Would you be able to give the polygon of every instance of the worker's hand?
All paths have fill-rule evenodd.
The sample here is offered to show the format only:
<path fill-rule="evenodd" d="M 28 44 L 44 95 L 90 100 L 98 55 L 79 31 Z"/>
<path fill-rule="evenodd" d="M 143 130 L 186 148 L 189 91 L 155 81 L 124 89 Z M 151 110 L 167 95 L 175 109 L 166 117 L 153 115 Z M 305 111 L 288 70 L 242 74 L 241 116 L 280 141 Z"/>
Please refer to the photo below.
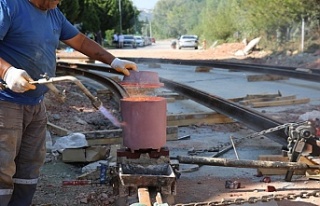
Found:
<path fill-rule="evenodd" d="M 137 66 L 134 62 L 129 61 L 125 60 L 122 60 L 118 58 L 116 58 L 112 61 L 111 66 L 111 67 L 115 69 L 116 71 L 121 72 L 125 75 L 127 76 L 131 75 L 130 74 L 129 70 L 133 70 L 138 71 Z"/>
<path fill-rule="evenodd" d="M 18 69 L 12 66 L 6 71 L 6 72 L 3 79 L 6 83 L 7 87 L 13 91 L 18 93 L 22 93 L 31 89 L 35 89 L 37 87 L 34 85 L 29 83 L 30 81 L 34 81 L 33 80 L 27 73 L 27 72 L 21 69 Z"/>

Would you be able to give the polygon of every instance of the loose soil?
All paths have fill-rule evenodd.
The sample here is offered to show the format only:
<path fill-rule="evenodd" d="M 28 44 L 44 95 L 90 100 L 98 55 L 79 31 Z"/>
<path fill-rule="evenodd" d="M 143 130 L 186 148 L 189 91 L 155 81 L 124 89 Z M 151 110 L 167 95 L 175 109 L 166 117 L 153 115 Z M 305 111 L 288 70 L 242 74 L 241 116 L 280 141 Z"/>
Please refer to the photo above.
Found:
<path fill-rule="evenodd" d="M 61 155 L 49 152 L 45 163 L 42 169 L 39 184 L 34 198 L 33 205 L 57 205 L 61 206 L 74 205 L 88 205 L 99 206 L 108 205 L 112 206 L 117 198 L 113 194 L 111 186 L 101 185 L 63 186 L 62 180 L 75 180 L 81 173 L 81 168 L 87 164 L 72 164 L 62 162 Z M 111 49 L 110 52 L 118 57 L 138 57 L 161 58 L 184 59 L 212 59 L 232 61 L 238 61 L 251 63 L 293 66 L 303 68 L 315 68 L 320 69 L 319 52 L 311 54 L 282 54 L 274 55 L 269 52 L 263 51 L 256 51 L 245 57 L 237 57 L 233 55 L 236 51 L 244 48 L 244 44 L 239 43 L 235 44 L 225 44 L 205 50 L 176 50 L 172 49 L 156 50 L 141 50 L 125 49 L 121 50 Z M 236 176 L 223 178 L 218 178 L 211 174 L 195 177 L 190 176 L 178 180 L 176 201 L 182 203 L 220 200 L 224 198 L 245 198 L 249 196 L 256 196 L 269 195 L 264 190 L 268 184 L 261 182 L 261 177 L 252 176 L 249 172 L 247 177 L 239 173 L 240 176 Z M 79 132 L 108 129 L 116 129 L 102 114 L 94 109 L 88 99 L 76 86 L 69 83 L 58 83 L 56 85 L 60 91 L 66 90 L 68 99 L 62 105 L 53 94 L 48 93 L 45 100 L 47 107 L 49 122 L 73 132 Z M 202 126 L 219 132 L 232 131 L 240 131 L 246 128 L 236 123 L 222 125 L 192 125 L 186 130 L 200 130 Z M 299 107 L 299 111 L 295 110 L 287 111 L 283 113 L 274 114 L 274 117 L 288 122 L 297 120 L 298 115 L 306 112 L 319 109 L 319 107 L 307 107 Z M 302 178 L 292 186 L 292 191 L 304 188 L 319 188 L 319 181 L 311 182 Z M 312 199 L 312 196 L 307 204 L 304 200 L 292 202 L 288 201 L 274 202 L 274 205 L 318 205 L 319 199 Z M 112 112 L 118 119 L 120 115 L 110 102 L 110 100 L 104 96 L 100 96 L 92 89 L 92 93 L 97 96 L 103 101 L 103 105 Z M 225 189 L 225 180 L 231 179 L 241 182 L 242 186 L 240 189 Z M 57 52 L 58 57 L 77 57 L 82 58 L 85 57 L 77 52 L 66 52 L 61 50 Z M 175 142 L 176 146 L 188 147 L 184 141 L 180 142 Z M 273 185 L 277 187 L 277 181 L 283 181 L 275 176 Z M 51 133 L 51 138 L 55 141 L 58 136 Z"/>

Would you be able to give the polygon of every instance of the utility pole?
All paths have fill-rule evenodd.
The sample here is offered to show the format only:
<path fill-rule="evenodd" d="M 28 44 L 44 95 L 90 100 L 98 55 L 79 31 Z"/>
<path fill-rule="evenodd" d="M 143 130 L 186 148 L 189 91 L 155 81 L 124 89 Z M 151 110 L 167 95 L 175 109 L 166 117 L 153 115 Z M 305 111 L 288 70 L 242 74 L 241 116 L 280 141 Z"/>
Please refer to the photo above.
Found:
<path fill-rule="evenodd" d="M 150 33 L 150 37 L 152 37 L 152 30 L 151 21 L 151 17 L 149 20 L 149 25 Z"/>
<path fill-rule="evenodd" d="M 153 16 L 152 18 L 153 13 L 153 9 L 147 9 L 145 8 L 140 11 L 145 11 L 143 12 L 147 13 L 147 17 L 146 19 L 147 21 L 144 27 L 145 27 L 146 31 L 146 34 L 148 34 L 148 29 L 149 31 L 149 37 L 152 37 L 152 22 Z"/>
<path fill-rule="evenodd" d="M 304 52 L 304 41 L 305 29 L 305 25 L 304 16 L 302 16 L 302 20 L 301 31 L 301 51 Z"/>
<path fill-rule="evenodd" d="M 120 14 L 119 19 L 119 31 L 121 35 L 122 32 L 122 13 L 121 4 L 121 0 L 118 0 L 119 6 L 119 16 Z"/>

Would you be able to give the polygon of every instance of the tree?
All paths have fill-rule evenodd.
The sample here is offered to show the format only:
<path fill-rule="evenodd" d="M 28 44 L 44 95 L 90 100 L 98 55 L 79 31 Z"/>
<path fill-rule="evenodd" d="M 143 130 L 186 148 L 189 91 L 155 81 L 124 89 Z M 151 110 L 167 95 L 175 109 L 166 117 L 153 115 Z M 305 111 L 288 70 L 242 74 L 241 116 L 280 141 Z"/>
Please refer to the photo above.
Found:
<path fill-rule="evenodd" d="M 160 0 L 156 5 L 153 13 L 154 17 L 153 25 L 154 25 L 153 29 L 157 38 L 172 38 L 172 37 L 176 38 L 183 34 L 189 33 L 193 33 L 196 29 L 194 29 L 198 26 L 199 18 L 199 14 L 202 7 L 203 1 L 199 0 L 187 0 L 189 1 L 181 0 Z"/>
<path fill-rule="evenodd" d="M 138 16 L 139 12 L 132 4 L 131 0 L 63 0 L 59 6 L 61 10 L 72 23 L 81 25 L 80 30 L 85 33 L 95 33 L 99 31 L 103 31 L 102 34 L 106 30 L 118 30 L 119 28 L 120 11 L 119 10 L 119 1 L 121 1 L 121 6 L 122 28 L 127 31 L 132 31 L 135 29 L 133 27 Z"/>
<path fill-rule="evenodd" d="M 72 23 L 77 23 L 77 21 L 79 18 L 80 8 L 79 1 L 77 0 L 63 0 L 59 5 L 60 10 L 64 13 L 67 19 Z"/>

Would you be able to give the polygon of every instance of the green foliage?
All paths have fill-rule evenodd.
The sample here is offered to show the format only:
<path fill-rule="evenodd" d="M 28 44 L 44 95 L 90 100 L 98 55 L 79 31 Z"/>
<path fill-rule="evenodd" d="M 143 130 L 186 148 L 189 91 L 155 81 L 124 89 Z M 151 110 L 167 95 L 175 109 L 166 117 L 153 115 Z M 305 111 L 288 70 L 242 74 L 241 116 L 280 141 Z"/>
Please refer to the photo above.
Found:
<path fill-rule="evenodd" d="M 175 38 L 182 34 L 193 33 L 205 39 L 209 42 L 213 42 L 219 40 L 219 42 L 232 41 L 240 41 L 245 38 L 250 40 L 258 36 L 262 36 L 262 42 L 273 41 L 279 45 L 285 42 L 293 41 L 297 41 L 299 35 L 301 35 L 301 23 L 303 18 L 308 35 L 313 35 L 309 32 L 319 33 L 320 27 L 320 0 L 159 0 L 154 10 L 154 16 L 153 25 L 154 35 L 158 38 Z"/>
<path fill-rule="evenodd" d="M 61 10 L 66 16 L 68 20 L 72 23 L 76 23 L 78 19 L 80 11 L 79 1 L 77 0 L 65 0 L 60 3 L 59 7 Z"/>
<path fill-rule="evenodd" d="M 83 9 L 81 22 L 82 22 L 81 28 L 83 32 L 97 32 L 99 29 L 100 31 L 100 20 L 98 15 L 99 13 L 99 9 L 98 11 L 99 6 L 97 4 L 96 0 L 84 0 L 84 5 Z"/>
<path fill-rule="evenodd" d="M 80 28 L 83 33 L 95 33 L 101 30 L 104 37 L 105 35 L 105 30 L 113 30 L 116 32 L 120 32 L 120 10 L 119 6 L 121 5 L 121 13 L 122 27 L 121 27 L 124 31 L 131 32 L 140 27 L 134 27 L 137 22 L 139 12 L 133 5 L 131 0 L 63 0 L 59 6 L 61 10 L 66 16 L 71 23 L 80 25 Z"/>
<path fill-rule="evenodd" d="M 189 1 L 181 0 L 160 0 L 156 5 L 153 15 L 154 15 L 153 28 L 156 38 L 176 38 L 183 34 L 189 33 L 193 33 L 196 31 L 199 24 L 199 14 L 202 10 L 203 0 L 187 0 Z"/>

